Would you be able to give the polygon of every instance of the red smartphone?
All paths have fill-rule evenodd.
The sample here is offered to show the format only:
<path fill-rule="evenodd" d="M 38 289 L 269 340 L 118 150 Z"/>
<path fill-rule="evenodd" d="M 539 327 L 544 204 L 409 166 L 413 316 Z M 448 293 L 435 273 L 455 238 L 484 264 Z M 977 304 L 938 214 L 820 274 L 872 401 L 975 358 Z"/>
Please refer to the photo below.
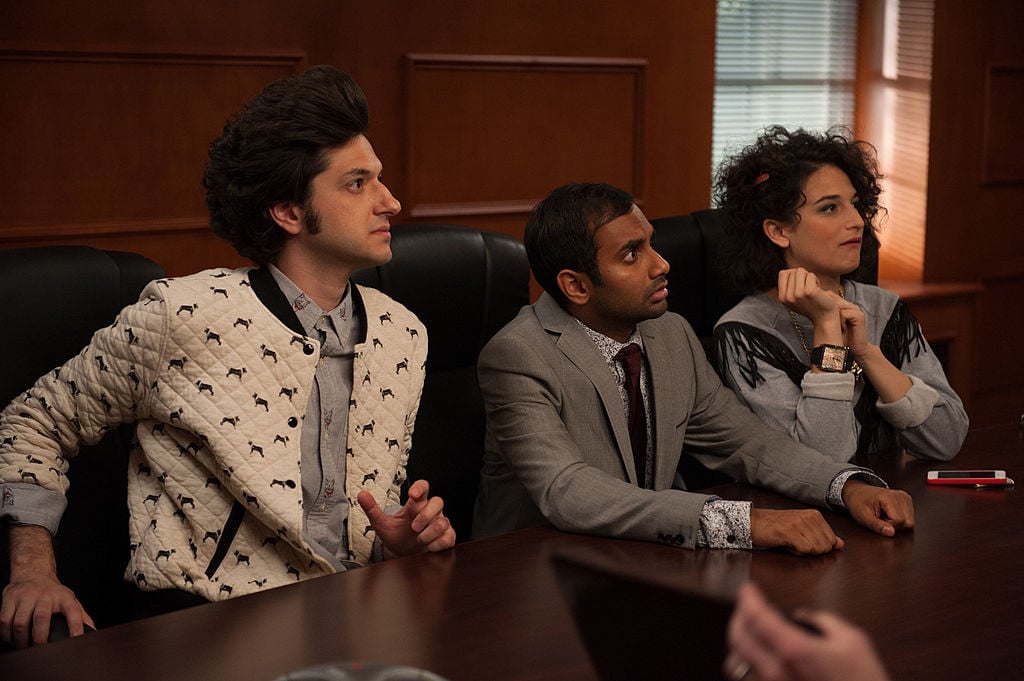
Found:
<path fill-rule="evenodd" d="M 928 472 L 927 483 L 939 485 L 1005 485 L 1009 482 L 1005 470 L 933 470 Z"/>

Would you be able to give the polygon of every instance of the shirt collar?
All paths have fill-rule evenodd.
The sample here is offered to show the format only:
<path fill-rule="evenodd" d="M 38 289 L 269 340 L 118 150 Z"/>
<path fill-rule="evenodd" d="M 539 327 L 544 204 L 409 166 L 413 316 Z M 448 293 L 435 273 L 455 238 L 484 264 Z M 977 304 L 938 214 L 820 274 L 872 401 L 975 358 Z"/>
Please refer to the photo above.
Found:
<path fill-rule="evenodd" d="M 340 338 L 346 337 L 342 331 L 351 323 L 352 313 L 352 286 L 350 282 L 339 305 L 329 311 L 324 311 L 304 292 L 281 271 L 270 263 L 267 267 L 308 335 L 313 335 L 314 326 L 322 317 L 326 316 L 330 318 Z"/>
<path fill-rule="evenodd" d="M 638 327 L 635 327 L 629 339 L 624 343 L 615 340 L 591 328 L 581 321 L 574 317 L 588 336 L 595 344 L 605 359 L 610 363 L 614 363 L 614 358 L 622 348 L 631 343 L 637 344 L 643 352 L 644 349 L 643 342 Z"/>

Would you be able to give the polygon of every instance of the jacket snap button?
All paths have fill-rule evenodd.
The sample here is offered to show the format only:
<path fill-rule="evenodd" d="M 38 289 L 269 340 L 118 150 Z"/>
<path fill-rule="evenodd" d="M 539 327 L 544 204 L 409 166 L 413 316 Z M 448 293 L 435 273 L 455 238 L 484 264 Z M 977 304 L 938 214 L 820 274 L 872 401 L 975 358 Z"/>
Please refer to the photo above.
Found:
<path fill-rule="evenodd" d="M 307 355 L 311 355 L 314 353 L 315 349 L 313 345 L 308 343 L 307 343 L 303 345 L 304 353 Z"/>
<path fill-rule="evenodd" d="M 289 418 L 287 422 L 290 427 L 293 428 L 297 427 L 298 423 L 298 419 L 293 416 Z"/>

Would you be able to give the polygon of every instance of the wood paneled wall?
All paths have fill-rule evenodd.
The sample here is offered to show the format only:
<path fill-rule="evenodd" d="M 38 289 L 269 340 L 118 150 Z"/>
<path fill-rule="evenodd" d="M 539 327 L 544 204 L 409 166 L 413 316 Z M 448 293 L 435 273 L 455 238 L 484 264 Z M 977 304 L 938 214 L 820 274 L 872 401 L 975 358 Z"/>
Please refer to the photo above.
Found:
<path fill-rule="evenodd" d="M 970 281 L 982 283 L 975 324 L 972 411 L 972 426 L 1018 419 L 1024 412 L 1024 363 L 1017 360 L 1024 331 L 1024 132 L 1020 123 L 1024 100 L 1024 4 L 1017 0 L 992 0 L 982 3 L 953 0 L 936 0 L 927 222 L 924 271 L 924 282 Z"/>
<path fill-rule="evenodd" d="M 552 187 L 573 180 L 610 181 L 634 192 L 651 217 L 708 207 L 713 86 L 715 0 L 680 3 L 646 0 L 631 3 L 564 0 L 511 3 L 496 0 L 356 3 L 334 0 L 166 3 L 162 0 L 65 0 L 59 4 L 8 0 L 0 28 L 0 80 L 6 104 L 0 108 L 0 180 L 7 210 L 0 213 L 0 248 L 52 243 L 79 243 L 136 250 L 156 259 L 173 275 L 243 261 L 208 232 L 200 182 L 207 145 L 232 112 L 270 80 L 318 63 L 330 63 L 351 73 L 366 90 L 371 109 L 370 138 L 383 161 L 388 182 L 405 207 L 397 221 L 453 222 L 521 235 L 527 211 Z"/>
<path fill-rule="evenodd" d="M 15 246 L 60 243 L 84 243 L 99 247 L 140 251 L 179 273 L 217 264 L 225 257 L 237 260 L 231 248 L 209 234 L 200 184 L 207 140 L 222 126 L 227 115 L 267 82 L 303 67 L 302 51 L 233 52 L 211 49 L 110 46 L 102 44 L 45 46 L 41 43 L 21 46 L 0 44 L 0 82 L 8 96 L 0 110 L 0 147 L 5 151 L 0 166 L 0 187 L 4 188 L 6 209 L 0 218 L 0 245 Z"/>
<path fill-rule="evenodd" d="M 371 137 L 392 188 L 405 205 L 398 221 L 453 222 L 520 235 L 528 208 L 549 189 L 568 180 L 606 180 L 635 192 L 650 218 L 692 211 L 708 206 L 714 71 L 715 0 L 633 0 L 528 0 L 382 0 L 372 3 L 326 0 L 224 2 L 127 0 L 4 0 L 0 36 L 0 183 L 5 211 L 0 211 L 0 249 L 60 242 L 142 251 L 174 274 L 244 261 L 208 232 L 200 182 L 207 145 L 238 106 L 271 79 L 321 62 L 350 72 L 365 88 L 371 107 Z M 984 419 L 1005 420 L 1024 412 L 1024 365 L 1017 361 L 1024 293 L 1024 141 L 1018 121 L 1024 82 L 1024 5 L 1017 0 L 937 0 L 925 282 L 981 281 L 976 329 L 972 403 Z"/>

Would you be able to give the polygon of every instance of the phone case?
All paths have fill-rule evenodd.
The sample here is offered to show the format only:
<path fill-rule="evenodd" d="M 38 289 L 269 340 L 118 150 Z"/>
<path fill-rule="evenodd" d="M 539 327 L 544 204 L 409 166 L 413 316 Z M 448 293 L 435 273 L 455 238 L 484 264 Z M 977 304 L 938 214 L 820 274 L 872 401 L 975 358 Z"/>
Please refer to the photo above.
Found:
<path fill-rule="evenodd" d="M 937 478 L 927 477 L 927 483 L 934 485 L 1006 485 L 1008 480 L 1005 474 L 1001 477 L 967 477 L 945 478 Z"/>

